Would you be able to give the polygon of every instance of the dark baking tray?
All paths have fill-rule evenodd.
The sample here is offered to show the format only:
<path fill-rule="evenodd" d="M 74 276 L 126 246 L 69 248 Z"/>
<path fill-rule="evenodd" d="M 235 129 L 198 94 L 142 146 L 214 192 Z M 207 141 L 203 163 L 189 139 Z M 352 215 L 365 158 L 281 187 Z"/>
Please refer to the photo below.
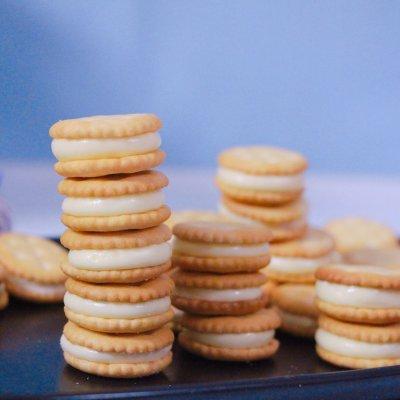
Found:
<path fill-rule="evenodd" d="M 281 349 L 273 359 L 254 363 L 234 363 L 214 362 L 195 357 L 175 345 L 173 364 L 163 373 L 151 377 L 129 380 L 107 379 L 84 374 L 64 364 L 59 345 L 59 339 L 65 320 L 62 305 L 38 305 L 12 300 L 10 306 L 0 314 L 0 398 L 13 397 L 95 399 L 100 398 L 115 399 L 138 398 L 182 398 L 198 399 L 202 398 L 275 399 L 289 398 L 300 399 L 352 398 L 357 399 L 399 399 L 400 379 L 400 367 L 392 367 L 357 371 L 343 370 L 333 367 L 318 359 L 314 351 L 313 342 L 279 334 Z"/>

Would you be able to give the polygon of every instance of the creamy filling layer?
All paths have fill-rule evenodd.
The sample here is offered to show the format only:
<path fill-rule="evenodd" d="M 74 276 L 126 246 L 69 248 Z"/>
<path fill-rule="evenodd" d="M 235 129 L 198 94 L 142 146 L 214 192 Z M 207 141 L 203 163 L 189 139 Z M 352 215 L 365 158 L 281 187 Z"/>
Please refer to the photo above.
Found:
<path fill-rule="evenodd" d="M 237 214 L 230 210 L 224 205 L 220 203 L 218 208 L 220 213 L 226 217 L 231 221 L 255 226 L 267 227 L 272 230 L 277 229 L 295 229 L 304 225 L 306 222 L 305 216 L 300 218 L 292 221 L 274 224 L 254 220 L 248 217 Z"/>
<path fill-rule="evenodd" d="M 322 266 L 326 265 L 330 263 L 335 259 L 333 254 L 323 257 L 310 259 L 297 257 L 279 257 L 273 256 L 270 263 L 267 268 L 271 271 L 281 272 L 286 273 L 312 273 L 318 268 Z"/>
<path fill-rule="evenodd" d="M 252 175 L 224 167 L 220 167 L 217 172 L 217 178 L 222 182 L 235 187 L 263 191 L 263 190 L 274 191 L 294 191 L 301 190 L 304 186 L 304 178 L 303 174 L 291 175 Z"/>
<path fill-rule="evenodd" d="M 320 300 L 338 305 L 362 308 L 369 308 L 373 309 L 386 308 L 400 308 L 400 291 L 380 289 L 356 286 L 343 285 L 325 281 L 316 281 L 316 295 Z"/>
<path fill-rule="evenodd" d="M 337 354 L 350 357 L 371 359 L 388 358 L 400 358 L 400 343 L 372 343 L 354 340 L 341 336 L 336 335 L 320 328 L 316 331 L 315 339 L 318 345 L 328 351 Z"/>
<path fill-rule="evenodd" d="M 104 198 L 77 198 L 69 197 L 63 200 L 62 207 L 63 212 L 70 215 L 87 217 L 98 216 L 116 216 L 125 214 L 142 213 L 160 208 L 165 202 L 165 197 L 163 191 L 156 191 L 152 192 L 138 194 Z"/>
<path fill-rule="evenodd" d="M 214 289 L 192 288 L 188 287 L 176 286 L 175 289 L 174 294 L 178 296 L 187 298 L 192 299 L 221 302 L 230 302 L 259 299 L 262 295 L 262 290 L 260 287 L 256 287 L 236 289 Z"/>
<path fill-rule="evenodd" d="M 113 302 L 95 301 L 81 297 L 69 292 L 65 292 L 64 301 L 65 306 L 76 313 L 83 314 L 89 316 L 105 318 L 118 318 L 131 319 L 155 315 L 163 313 L 169 310 L 171 304 L 169 296 L 144 302 L 136 303 L 121 303 Z"/>
<path fill-rule="evenodd" d="M 171 244 L 165 241 L 164 243 L 141 247 L 126 249 L 94 250 L 71 250 L 68 255 L 69 263 L 76 268 L 90 270 L 113 270 L 126 269 L 143 268 L 162 264 L 169 261 L 171 256 Z"/>
<path fill-rule="evenodd" d="M 66 161 L 86 159 L 113 158 L 117 158 L 132 155 L 144 154 L 158 149 L 161 144 L 161 139 L 158 132 L 154 132 L 126 138 L 108 139 L 54 139 L 51 145 L 54 156 L 60 161 Z"/>
<path fill-rule="evenodd" d="M 292 326 L 298 326 L 303 328 L 316 329 L 318 325 L 317 320 L 316 318 L 313 318 L 309 316 L 300 315 L 291 313 L 286 311 L 279 308 L 279 313 L 284 324 L 286 324 Z"/>
<path fill-rule="evenodd" d="M 213 333 L 205 333 L 189 330 L 185 330 L 186 335 L 192 340 L 207 345 L 216 347 L 240 349 L 260 347 L 268 344 L 274 336 L 275 332 L 274 330 L 269 330 L 260 332 L 238 333 L 221 334 Z"/>
<path fill-rule="evenodd" d="M 269 250 L 269 244 L 265 243 L 257 245 L 242 245 L 238 246 L 230 245 L 217 245 L 202 243 L 197 243 L 181 240 L 174 236 L 173 245 L 173 252 L 175 253 L 201 257 L 243 257 L 267 255 Z"/>
<path fill-rule="evenodd" d="M 149 362 L 159 360 L 165 356 L 170 352 L 172 345 L 167 346 L 159 350 L 151 352 L 128 354 L 130 353 L 105 352 L 99 351 L 83 346 L 72 343 L 63 334 L 60 341 L 62 350 L 74 357 L 88 361 L 110 364 L 128 364 Z"/>
<path fill-rule="evenodd" d="M 47 295 L 62 296 L 65 292 L 65 287 L 64 283 L 60 284 L 43 284 L 30 281 L 22 278 L 13 277 L 7 276 L 7 280 L 14 284 L 19 286 L 28 291 L 35 294 L 42 295 Z"/>

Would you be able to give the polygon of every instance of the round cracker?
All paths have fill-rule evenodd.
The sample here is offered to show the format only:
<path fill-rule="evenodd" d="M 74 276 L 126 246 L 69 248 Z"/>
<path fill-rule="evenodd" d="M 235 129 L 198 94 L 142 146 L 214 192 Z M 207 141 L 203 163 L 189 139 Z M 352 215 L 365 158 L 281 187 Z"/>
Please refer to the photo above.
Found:
<path fill-rule="evenodd" d="M 139 247 L 143 247 L 166 242 L 171 238 L 171 232 L 166 225 L 160 225 L 158 226 L 140 230 L 133 230 L 114 232 L 78 232 L 68 229 L 61 237 L 61 243 L 67 248 L 71 250 L 93 249 L 97 249 L 101 250 L 106 249 L 122 249 Z"/>
<path fill-rule="evenodd" d="M 61 120 L 52 125 L 49 132 L 50 136 L 57 139 L 92 139 L 123 138 L 130 137 L 157 131 L 162 128 L 162 122 L 155 114 L 125 114 L 123 115 L 101 115 L 72 119 Z"/>
<path fill-rule="evenodd" d="M 144 171 L 134 174 L 121 174 L 92 178 L 70 178 L 64 179 L 59 183 L 58 188 L 59 193 L 65 196 L 72 197 L 113 197 L 138 194 L 160 190 L 168 185 L 168 178 L 162 173 L 158 171 Z"/>
<path fill-rule="evenodd" d="M 67 259 L 67 251 L 58 244 L 53 241 L 34 236 L 15 233 L 4 233 L 0 235 L 0 262 L 8 275 L 14 276 L 39 283 L 48 284 L 54 284 L 63 283 L 66 278 L 60 267 L 61 263 Z"/>
<path fill-rule="evenodd" d="M 219 164 L 224 167 L 240 171 L 246 173 L 258 175 L 288 175 L 301 173 L 306 169 L 308 164 L 306 159 L 299 153 L 286 149 L 276 147 L 264 146 L 250 146 L 246 147 L 236 147 L 225 150 L 218 157 Z"/>

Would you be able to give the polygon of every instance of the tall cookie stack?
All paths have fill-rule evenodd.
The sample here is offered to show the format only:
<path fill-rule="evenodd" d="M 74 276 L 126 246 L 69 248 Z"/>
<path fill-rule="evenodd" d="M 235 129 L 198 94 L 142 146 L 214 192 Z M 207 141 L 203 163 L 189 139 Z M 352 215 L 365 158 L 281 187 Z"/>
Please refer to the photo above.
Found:
<path fill-rule="evenodd" d="M 252 227 L 241 224 L 226 222 L 197 221 L 181 223 L 174 226 L 173 266 L 177 268 L 171 275 L 175 283 L 175 288 L 172 300 L 175 307 L 185 312 L 180 321 L 181 330 L 178 341 L 186 350 L 206 358 L 229 361 L 251 361 L 269 357 L 277 351 L 279 344 L 274 337 L 275 329 L 280 325 L 280 318 L 273 309 L 264 309 L 267 299 L 263 289 L 267 277 L 258 271 L 269 262 L 270 256 L 268 243 L 271 237 L 270 231 L 264 228 Z"/>
<path fill-rule="evenodd" d="M 316 279 L 317 305 L 321 313 L 319 320 L 319 327 L 315 336 L 317 353 L 323 359 L 338 366 L 350 368 L 369 368 L 396 365 L 400 365 L 400 272 L 397 265 L 392 268 L 367 265 L 333 264 L 329 266 L 319 268 L 316 273 Z"/>
<path fill-rule="evenodd" d="M 165 155 L 160 149 L 161 140 L 158 131 L 161 127 L 161 122 L 155 115 L 145 114 L 99 116 L 60 121 L 51 127 L 52 151 L 58 161 L 54 169 L 65 178 L 59 185 L 59 192 L 66 197 L 62 206 L 62 221 L 68 228 L 61 238 L 62 244 L 69 249 L 68 260 L 61 267 L 69 277 L 66 283 L 65 312 L 68 320 L 61 338 L 61 344 L 66 362 L 77 369 L 96 375 L 127 378 L 150 375 L 163 370 L 172 360 L 171 348 L 173 340 L 172 331 L 165 326 L 172 320 L 170 294 L 174 283 L 164 274 L 170 267 L 171 250 L 169 242 L 171 235 L 169 228 L 162 224 L 170 215 L 169 208 L 165 205 L 162 190 L 169 182 L 162 173 L 150 170 L 162 163 Z"/>
<path fill-rule="evenodd" d="M 313 304 L 314 294 L 314 274 L 317 267 L 330 262 L 334 246 L 332 238 L 321 230 L 309 228 L 307 221 L 307 208 L 302 196 L 304 189 L 304 172 L 307 167 L 307 160 L 299 153 L 279 148 L 258 146 L 232 148 L 221 153 L 219 157 L 219 167 L 217 175 L 217 184 L 223 194 L 220 205 L 220 212 L 234 221 L 256 226 L 267 226 L 273 233 L 270 250 L 272 258 L 270 263 L 263 271 L 268 276 L 273 299 L 280 311 L 282 319 L 282 329 L 294 334 L 309 337 L 313 337 L 317 324 L 317 311 Z M 301 303 L 295 299 L 300 293 L 302 297 Z"/>

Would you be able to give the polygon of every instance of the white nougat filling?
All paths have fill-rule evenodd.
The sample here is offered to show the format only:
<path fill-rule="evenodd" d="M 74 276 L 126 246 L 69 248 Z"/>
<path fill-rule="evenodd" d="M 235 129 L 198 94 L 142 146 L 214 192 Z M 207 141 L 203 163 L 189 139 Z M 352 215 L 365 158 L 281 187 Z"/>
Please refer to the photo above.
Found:
<path fill-rule="evenodd" d="M 291 175 L 254 175 L 245 173 L 228 168 L 220 167 L 217 173 L 217 178 L 222 182 L 235 187 L 254 190 L 289 191 L 294 191 L 301 190 L 304 185 L 304 179 L 303 174 Z"/>
<path fill-rule="evenodd" d="M 72 343 L 63 334 L 60 341 L 62 350 L 76 358 L 88 361 L 109 364 L 128 364 L 149 362 L 159 360 L 165 356 L 170 352 L 172 345 L 167 346 L 159 350 L 151 352 L 139 353 L 107 352 L 98 351 L 90 348 Z"/>
<path fill-rule="evenodd" d="M 10 282 L 21 287 L 30 292 L 40 295 L 48 295 L 53 296 L 51 295 L 58 296 L 56 295 L 62 296 L 65 292 L 65 287 L 64 283 L 60 284 L 44 284 L 31 281 L 21 278 L 8 276 L 7 279 Z"/>
<path fill-rule="evenodd" d="M 142 268 L 159 265 L 168 262 L 171 256 L 171 244 L 165 241 L 164 243 L 141 247 L 125 249 L 95 250 L 71 250 L 68 255 L 69 263 L 76 268 L 90 270 L 114 270 L 127 269 Z"/>
<path fill-rule="evenodd" d="M 75 216 L 91 217 L 114 216 L 127 214 L 142 213 L 160 208 L 165 202 L 165 196 L 161 190 L 152 192 L 104 198 L 98 197 L 79 198 L 69 197 L 65 199 L 62 204 L 62 209 L 64 213 Z"/>
<path fill-rule="evenodd" d="M 236 289 L 208 289 L 176 286 L 175 289 L 174 294 L 178 296 L 187 298 L 192 299 L 196 299 L 208 301 L 234 302 L 237 301 L 252 300 L 260 298 L 262 295 L 262 290 L 260 287 L 256 287 Z"/>
<path fill-rule="evenodd" d="M 371 288 L 367 287 L 343 285 L 320 280 L 316 282 L 316 292 L 317 296 L 320 300 L 338 305 L 362 308 L 369 308 L 373 309 L 384 308 L 400 308 L 400 291 Z"/>
<path fill-rule="evenodd" d="M 320 267 L 328 264 L 332 262 L 334 258 L 333 254 L 326 255 L 328 256 L 318 258 L 314 258 L 288 257 L 281 257 L 273 256 L 270 263 L 267 268 L 271 271 L 281 272 L 288 273 L 313 273 L 316 269 Z"/>
<path fill-rule="evenodd" d="M 318 325 L 317 320 L 317 318 L 313 318 L 309 316 L 294 314 L 286 311 L 279 308 L 279 313 L 284 324 L 286 324 L 292 326 L 298 326 L 304 328 L 316 329 Z"/>
<path fill-rule="evenodd" d="M 157 150 L 161 144 L 161 139 L 158 132 L 154 132 L 125 138 L 109 139 L 53 139 L 51 146 L 54 156 L 60 161 L 68 161 L 85 159 L 116 158 L 125 156 L 143 154 Z"/>
<path fill-rule="evenodd" d="M 225 333 L 221 334 L 217 333 L 204 333 L 185 329 L 185 333 L 191 340 L 211 346 L 225 348 L 242 349 L 260 347 L 268 344 L 274 336 L 275 332 L 274 330 L 270 330 L 259 332 L 237 333 Z"/>
<path fill-rule="evenodd" d="M 65 306 L 76 313 L 95 317 L 108 318 L 117 318 L 132 319 L 161 314 L 169 310 L 171 304 L 169 296 L 138 303 L 123 303 L 113 302 L 95 301 L 81 297 L 69 292 L 65 292 L 64 301 Z"/>
<path fill-rule="evenodd" d="M 203 243 L 197 243 L 181 240 L 174 236 L 173 245 L 173 249 L 174 253 L 202 257 L 243 257 L 267 255 L 269 250 L 269 244 L 265 243 L 257 245 L 218 245 Z"/>
<path fill-rule="evenodd" d="M 320 328 L 316 331 L 315 340 L 320 347 L 330 352 L 344 356 L 369 359 L 389 358 L 400 358 L 400 343 L 374 343 L 359 341 L 337 335 Z"/>

